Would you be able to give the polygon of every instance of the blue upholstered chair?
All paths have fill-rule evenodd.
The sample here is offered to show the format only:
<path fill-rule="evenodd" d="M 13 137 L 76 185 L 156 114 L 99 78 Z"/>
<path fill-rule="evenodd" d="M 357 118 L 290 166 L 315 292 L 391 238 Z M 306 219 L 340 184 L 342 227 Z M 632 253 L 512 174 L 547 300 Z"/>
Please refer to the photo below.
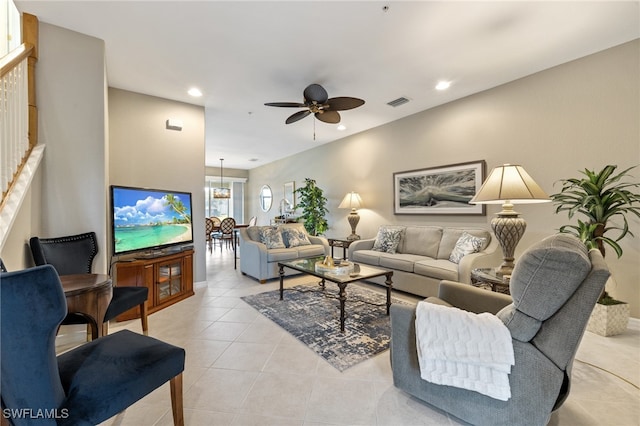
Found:
<path fill-rule="evenodd" d="M 4 413 L 12 413 L 9 420 L 15 425 L 96 425 L 119 413 L 169 380 L 174 424 L 183 425 L 182 400 L 182 373 L 184 369 L 185 353 L 183 349 L 144 335 L 125 330 L 95 340 L 56 357 L 55 348 L 56 331 L 67 312 L 66 301 L 58 275 L 50 264 L 14 272 L 2 273 L 0 280 L 0 303 L 1 357 L 0 394 Z M 40 413 L 40 418 L 34 419 Z"/>
<path fill-rule="evenodd" d="M 94 232 L 80 234 L 71 236 L 51 238 L 31 237 L 30 242 L 30 248 L 36 265 L 52 264 L 59 275 L 91 273 L 93 260 L 98 252 L 97 238 Z M 143 333 L 147 333 L 148 327 L 146 302 L 148 298 L 148 287 L 116 286 L 113 289 L 113 296 L 105 314 L 104 322 L 106 323 L 121 314 L 133 308 L 139 307 Z M 83 324 L 88 321 L 79 314 L 70 314 L 64 320 L 62 324 Z"/>

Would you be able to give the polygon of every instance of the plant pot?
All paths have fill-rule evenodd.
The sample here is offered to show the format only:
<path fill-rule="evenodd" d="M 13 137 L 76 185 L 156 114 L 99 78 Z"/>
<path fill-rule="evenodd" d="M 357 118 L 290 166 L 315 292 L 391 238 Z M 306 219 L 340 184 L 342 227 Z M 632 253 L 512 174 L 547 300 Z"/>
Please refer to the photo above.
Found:
<path fill-rule="evenodd" d="M 611 336 L 620 334 L 626 330 L 630 315 L 630 307 L 628 303 L 623 303 L 612 305 L 604 305 L 597 302 L 587 324 L 587 330 L 602 336 Z"/>

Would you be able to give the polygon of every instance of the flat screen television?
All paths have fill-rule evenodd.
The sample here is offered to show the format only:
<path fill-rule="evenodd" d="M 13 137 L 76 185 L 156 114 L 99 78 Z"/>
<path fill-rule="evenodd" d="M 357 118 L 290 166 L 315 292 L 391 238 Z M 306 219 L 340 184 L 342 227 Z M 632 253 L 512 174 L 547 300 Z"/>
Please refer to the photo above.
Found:
<path fill-rule="evenodd" d="M 192 214 L 192 202 L 191 193 L 165 190 L 117 186 L 110 186 L 111 199 L 112 237 L 113 255 L 121 255 L 127 253 L 157 250 L 185 244 L 193 243 Z"/>

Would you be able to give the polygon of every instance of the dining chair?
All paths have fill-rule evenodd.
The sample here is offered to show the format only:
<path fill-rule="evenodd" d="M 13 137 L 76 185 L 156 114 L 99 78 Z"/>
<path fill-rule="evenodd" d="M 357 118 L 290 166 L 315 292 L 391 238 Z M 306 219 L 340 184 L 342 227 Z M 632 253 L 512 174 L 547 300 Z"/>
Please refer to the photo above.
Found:
<path fill-rule="evenodd" d="M 213 216 L 209 218 L 213 221 L 213 231 L 211 235 L 211 240 L 213 245 L 215 242 L 215 236 L 220 233 L 220 229 L 221 221 L 222 220 L 217 217 Z"/>
<path fill-rule="evenodd" d="M 215 228 L 219 227 L 221 223 L 221 219 L 220 219 L 217 217 L 213 216 L 209 218 L 214 222 L 214 228 Z"/>
<path fill-rule="evenodd" d="M 0 282 L 0 327 L 2 339 L 0 350 L 2 418 L 17 426 L 39 424 L 56 425 L 96 425 L 114 416 L 169 381 L 174 425 L 183 425 L 183 407 L 182 374 L 184 370 L 185 350 L 151 337 L 125 330 L 97 339 L 57 356 L 55 346 L 56 332 L 67 312 L 66 300 L 58 274 L 52 265 L 44 265 L 18 271 L 3 273 Z"/>
<path fill-rule="evenodd" d="M 235 247 L 235 225 L 236 223 L 234 219 L 230 217 L 223 219 L 220 225 L 220 230 L 218 234 L 214 234 L 214 239 L 219 239 L 221 250 L 223 241 L 226 241 L 228 247 L 230 242 L 234 249 Z"/>
<path fill-rule="evenodd" d="M 212 251 L 213 238 L 214 228 L 214 222 L 211 218 L 207 217 L 205 219 L 205 227 L 206 237 L 205 235 L 207 246 L 210 252 Z"/>
<path fill-rule="evenodd" d="M 30 246 L 34 261 L 36 265 L 50 264 L 55 268 L 59 275 L 82 274 L 91 273 L 93 261 L 98 251 L 97 239 L 95 231 L 76 235 L 52 238 L 31 237 Z M 139 307 L 143 333 L 147 334 L 148 330 L 147 311 L 148 287 L 114 286 L 112 298 L 104 317 L 103 323 L 107 323 L 121 314 L 131 309 Z M 87 319 L 78 314 L 69 314 L 61 324 L 67 325 L 72 324 L 87 324 Z"/>

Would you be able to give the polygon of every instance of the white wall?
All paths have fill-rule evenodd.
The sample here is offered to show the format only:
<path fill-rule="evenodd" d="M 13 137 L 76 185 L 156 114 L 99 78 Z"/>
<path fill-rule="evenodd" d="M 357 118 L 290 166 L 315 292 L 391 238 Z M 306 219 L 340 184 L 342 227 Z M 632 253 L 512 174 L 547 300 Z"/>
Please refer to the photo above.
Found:
<path fill-rule="evenodd" d="M 34 264 L 28 248 L 28 239 L 34 235 L 49 237 L 92 231 L 97 233 L 100 251 L 94 263 L 94 272 L 108 273 L 110 260 L 109 208 L 108 189 L 110 184 L 156 187 L 193 192 L 194 228 L 196 250 L 194 280 L 205 281 L 205 252 L 204 231 L 204 114 L 204 108 L 114 89 L 115 106 L 108 105 L 104 44 L 101 40 L 62 28 L 40 22 L 40 55 L 36 70 L 37 100 L 39 111 L 39 142 L 46 145 L 44 158 L 16 222 L 10 232 L 1 256 L 10 269 L 20 269 Z M 185 125 L 182 132 L 165 130 L 165 120 L 170 117 L 182 119 Z M 114 124 L 110 130 L 107 125 L 111 120 Z M 110 181 L 109 167 L 114 175 Z"/>
<path fill-rule="evenodd" d="M 110 145 L 109 156 L 110 184 L 191 192 L 195 252 L 194 259 L 194 278 L 195 282 L 206 281 L 204 199 L 205 166 L 204 161 L 204 107 L 168 100 L 117 89 L 109 88 L 109 133 Z M 183 121 L 183 131 L 167 130 L 164 122 L 170 118 Z"/>
<path fill-rule="evenodd" d="M 42 193 L 39 237 L 53 237 L 95 231 L 98 237 L 99 252 L 94 263 L 94 272 L 108 272 L 107 249 L 107 188 L 105 116 L 107 99 L 105 89 L 105 48 L 102 40 L 41 22 L 39 32 L 39 58 L 36 69 L 37 99 L 39 114 L 39 142 L 46 145 L 42 168 Z"/>
<path fill-rule="evenodd" d="M 42 171 L 40 168 L 34 176 L 17 214 L 14 223 L 9 232 L 0 256 L 9 271 L 19 270 L 32 265 L 33 261 L 28 242 L 32 236 L 41 234 L 40 216 L 41 208 Z"/>
<path fill-rule="evenodd" d="M 560 189 L 556 183 L 559 179 L 578 176 L 578 170 L 585 168 L 598 169 L 607 164 L 617 164 L 621 170 L 640 163 L 640 41 L 631 42 L 533 75 L 513 82 L 299 154 L 252 170 L 248 181 L 247 215 L 257 215 L 262 225 L 278 214 L 277 201 L 282 199 L 284 182 L 295 180 L 297 189 L 307 177 L 316 179 L 329 201 L 329 237 L 348 236 L 350 228 L 346 219 L 349 211 L 336 208 L 348 190 L 361 193 L 366 208 L 359 211 L 361 218 L 357 231 L 363 238 L 374 237 L 379 225 L 387 223 L 450 224 L 480 225 L 488 228 L 492 216 L 499 211 L 499 206 L 487 206 L 487 216 L 393 215 L 393 173 L 403 171 L 486 159 L 488 172 L 494 167 L 504 163 L 521 164 L 550 195 Z M 606 260 L 617 282 L 607 287 L 611 294 L 632 304 L 632 316 L 640 317 L 640 223 L 632 217 L 630 226 L 636 237 L 623 240 L 624 256 L 619 261 L 611 251 Z M 560 226 L 569 222 L 566 216 L 556 215 L 552 204 L 516 205 L 528 224 L 528 229 L 517 249 L 516 256 L 534 242 L 555 232 Z M 274 192 L 274 207 L 267 213 L 260 212 L 257 193 L 263 184 L 269 184 Z M 633 173 L 640 178 L 640 168 Z"/>

